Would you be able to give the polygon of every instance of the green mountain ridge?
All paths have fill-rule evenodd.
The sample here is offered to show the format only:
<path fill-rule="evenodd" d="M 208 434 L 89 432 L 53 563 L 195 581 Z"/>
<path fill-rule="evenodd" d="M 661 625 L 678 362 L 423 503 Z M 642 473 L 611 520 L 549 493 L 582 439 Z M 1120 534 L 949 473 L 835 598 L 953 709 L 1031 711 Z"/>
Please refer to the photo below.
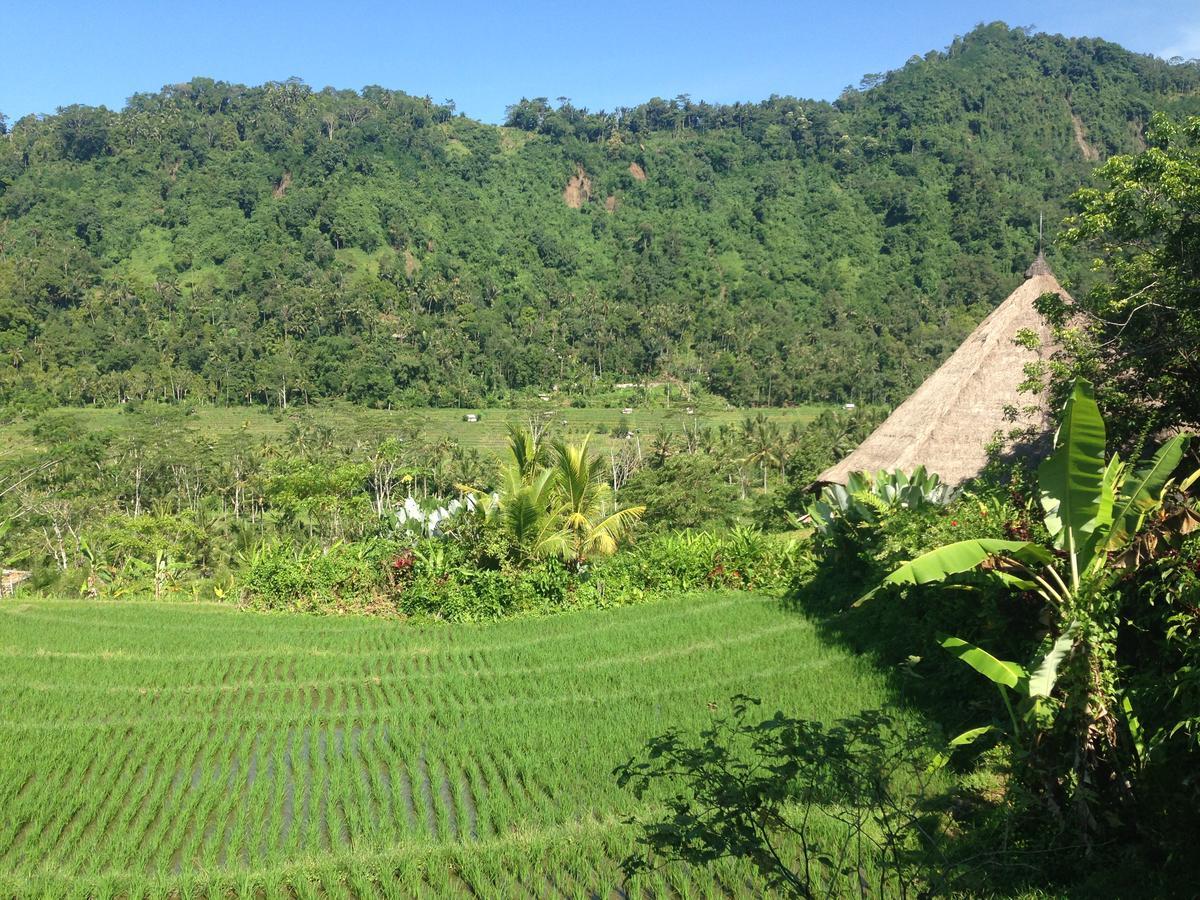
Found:
<path fill-rule="evenodd" d="M 827 103 L 775 96 L 760 103 L 715 105 L 678 98 L 602 114 L 532 99 L 514 104 L 505 127 L 480 124 L 432 101 L 381 88 L 314 91 L 296 80 L 249 87 L 201 79 L 132 97 L 121 112 L 77 105 L 13 123 L 0 140 L 0 402 L 19 405 L 111 403 L 146 397 L 283 404 L 330 396 L 373 405 L 469 405 L 503 401 L 512 391 L 668 376 L 703 385 L 739 404 L 897 400 L 910 391 L 1017 282 L 1036 249 L 1038 213 L 1052 226 L 1100 159 L 1137 149 L 1151 112 L 1200 113 L 1200 64 L 1170 64 L 1100 40 L 1035 34 L 998 24 L 985 26 Z M 1047 252 L 1061 279 L 1086 285 L 1086 260 L 1053 252 Z"/>

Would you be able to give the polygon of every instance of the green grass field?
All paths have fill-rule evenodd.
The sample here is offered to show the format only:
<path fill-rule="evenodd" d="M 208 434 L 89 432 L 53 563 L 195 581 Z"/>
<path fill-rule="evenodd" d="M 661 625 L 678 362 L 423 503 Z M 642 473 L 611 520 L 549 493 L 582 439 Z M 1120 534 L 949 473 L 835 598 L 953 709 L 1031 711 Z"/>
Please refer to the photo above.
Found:
<path fill-rule="evenodd" d="M 641 606 L 475 626 L 415 626 L 386 621 L 256 614 L 210 604 L 95 603 L 20 599 L 0 601 L 0 896 L 359 897 L 390 896 L 741 896 L 761 893 L 750 869 L 725 862 L 705 871 L 674 868 L 620 890 L 619 860 L 631 849 L 634 830 L 621 820 L 645 807 L 615 782 L 610 770 L 670 726 L 700 727 L 739 691 L 763 698 L 763 709 L 828 720 L 890 702 L 885 679 L 867 663 L 821 642 L 812 623 L 769 598 L 746 594 L 712 594 Z"/>
<path fill-rule="evenodd" d="M 734 424 L 760 412 L 785 427 L 810 422 L 824 407 L 814 406 L 754 409 L 700 408 L 691 416 L 680 403 L 668 409 L 661 406 L 633 407 L 633 413 L 623 416 L 620 408 L 595 408 L 577 409 L 535 404 L 528 409 L 468 409 L 422 408 L 390 410 L 367 409 L 337 402 L 321 406 L 296 407 L 281 414 L 258 407 L 199 407 L 189 423 L 202 434 L 217 439 L 243 433 L 253 437 L 282 438 L 297 416 L 330 427 L 341 440 L 375 441 L 389 430 L 407 423 L 418 424 L 430 438 L 449 437 L 467 447 L 499 452 L 506 444 L 506 426 L 509 422 L 524 423 L 533 415 L 546 415 L 559 433 L 578 435 L 595 433 L 600 425 L 611 431 L 623 419 L 645 437 L 662 432 L 680 432 L 692 422 L 715 428 L 723 424 Z M 88 408 L 59 409 L 87 430 L 123 429 L 131 421 L 120 408 Z M 34 445 L 20 422 L 0 430 L 0 450 L 28 449 Z M 597 449 L 606 450 L 613 441 L 606 435 L 596 435 L 592 442 Z M 481 414 L 481 421 L 472 424 L 462 420 L 467 412 Z"/>

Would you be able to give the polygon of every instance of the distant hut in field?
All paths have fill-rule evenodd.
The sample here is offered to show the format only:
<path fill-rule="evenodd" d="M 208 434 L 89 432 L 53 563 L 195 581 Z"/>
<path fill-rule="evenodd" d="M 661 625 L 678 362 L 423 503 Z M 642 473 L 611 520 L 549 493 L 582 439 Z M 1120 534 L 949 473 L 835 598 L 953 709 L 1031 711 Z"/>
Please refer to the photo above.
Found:
<path fill-rule="evenodd" d="M 1022 284 L 985 319 L 934 373 L 849 455 L 820 475 L 816 483 L 845 483 L 851 471 L 901 470 L 909 473 L 919 465 L 940 476 L 943 482 L 955 486 L 979 474 L 987 462 L 987 446 L 999 430 L 1004 435 L 1021 428 L 1043 437 L 1050 429 L 1050 416 L 1044 406 L 1029 410 L 1036 398 L 1020 392 L 1027 364 L 1046 359 L 1054 349 L 1052 331 L 1036 310 L 1034 303 L 1044 293 L 1057 293 L 1070 300 L 1039 251 Z M 1017 341 L 1020 334 L 1027 331 L 1037 335 L 1040 347 L 1031 350 Z M 1005 449 L 1009 453 L 1020 449 L 1009 440 Z M 1015 421 L 1007 416 L 1013 409 L 1018 412 Z"/>
<path fill-rule="evenodd" d="M 15 594 L 22 583 L 32 577 L 32 573 L 28 571 L 9 569 L 4 569 L 0 574 L 0 597 L 10 596 Z"/>

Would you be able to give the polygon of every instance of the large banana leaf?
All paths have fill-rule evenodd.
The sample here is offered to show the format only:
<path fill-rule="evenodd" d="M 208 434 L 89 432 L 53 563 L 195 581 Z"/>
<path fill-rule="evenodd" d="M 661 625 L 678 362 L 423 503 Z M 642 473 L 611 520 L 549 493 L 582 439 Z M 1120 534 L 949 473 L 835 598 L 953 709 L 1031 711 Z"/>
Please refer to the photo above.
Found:
<path fill-rule="evenodd" d="M 958 735 L 948 742 L 946 749 L 935 754 L 925 771 L 931 773 L 943 768 L 951 760 L 951 751 L 960 747 L 971 744 L 985 735 L 998 731 L 994 725 L 987 725 L 970 729 Z"/>
<path fill-rule="evenodd" d="M 1073 566 L 1078 567 L 1076 571 L 1081 571 L 1101 557 L 1098 551 L 1107 546 L 1114 521 L 1114 509 L 1117 503 L 1119 486 L 1123 483 L 1128 468 L 1115 453 L 1110 459 L 1102 474 L 1096 514 L 1082 529 L 1082 543 L 1078 545 L 1074 557 Z"/>
<path fill-rule="evenodd" d="M 925 584 L 940 582 L 952 575 L 975 570 L 989 559 L 1002 554 L 1028 564 L 1049 563 L 1053 557 L 1048 551 L 1034 543 L 1030 542 L 995 539 L 971 539 L 947 545 L 928 552 L 901 566 L 884 578 L 878 586 L 857 601 L 856 606 L 871 598 L 876 592 L 888 585 Z"/>
<path fill-rule="evenodd" d="M 1058 669 L 1062 661 L 1075 645 L 1075 627 L 1070 627 L 1056 639 L 1048 651 L 1036 665 L 1028 680 L 1028 693 L 1031 698 L 1049 697 L 1057 680 Z"/>
<path fill-rule="evenodd" d="M 999 660 L 984 650 L 961 639 L 954 637 L 941 636 L 940 641 L 942 647 L 996 684 L 1016 689 L 1023 678 L 1028 678 L 1026 671 L 1018 663 Z"/>
<path fill-rule="evenodd" d="M 1038 478 L 1046 524 L 1056 547 L 1066 550 L 1071 559 L 1074 581 L 1085 566 L 1090 537 L 1103 513 L 1106 435 L 1104 423 L 1095 400 L 1091 382 L 1077 377 L 1070 397 L 1065 404 L 1062 418 L 1055 440 L 1054 452 L 1039 467 Z"/>
<path fill-rule="evenodd" d="M 1191 487 L 1200 477 L 1200 469 L 1197 469 L 1180 481 L 1179 486 L 1180 491 L 1185 493 L 1189 491 Z"/>
<path fill-rule="evenodd" d="M 998 569 L 994 569 L 989 572 L 989 576 L 1003 585 L 1013 590 L 1020 591 L 1038 591 L 1039 585 L 1035 582 Z"/>
<path fill-rule="evenodd" d="M 1128 468 L 1121 460 L 1118 454 L 1113 454 L 1103 472 L 1097 513 L 1086 530 L 1096 533 L 1107 533 L 1111 527 L 1119 488 L 1123 483 Z"/>
<path fill-rule="evenodd" d="M 1189 435 L 1176 435 L 1161 446 L 1148 463 L 1127 480 L 1113 513 L 1113 522 L 1106 546 L 1108 550 L 1118 550 L 1125 546 L 1140 529 L 1146 514 L 1154 509 L 1160 502 L 1163 491 L 1186 451 L 1190 439 Z"/>
<path fill-rule="evenodd" d="M 995 725 L 988 725 L 970 729 L 958 735 L 946 744 L 950 748 L 955 748 L 967 745 L 973 743 L 981 737 L 996 730 Z"/>

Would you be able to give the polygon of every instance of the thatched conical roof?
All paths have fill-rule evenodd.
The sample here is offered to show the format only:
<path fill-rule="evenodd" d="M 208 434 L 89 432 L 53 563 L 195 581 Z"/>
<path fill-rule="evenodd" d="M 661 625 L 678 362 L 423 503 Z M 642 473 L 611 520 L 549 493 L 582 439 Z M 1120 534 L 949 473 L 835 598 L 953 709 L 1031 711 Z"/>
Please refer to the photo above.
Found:
<path fill-rule="evenodd" d="M 1006 434 L 1025 425 L 1045 434 L 1050 425 L 1046 409 L 1028 410 L 1035 398 L 1019 391 L 1027 364 L 1046 358 L 1053 350 L 1053 334 L 1033 305 L 1043 293 L 1055 292 L 1070 300 L 1040 253 L 1026 273 L 1026 280 L 969 335 L 959 348 L 852 453 L 819 476 L 817 483 L 844 483 L 852 471 L 902 470 L 908 472 L 921 465 L 950 485 L 957 485 L 977 475 L 987 462 L 986 448 L 998 431 Z M 1030 330 L 1040 337 L 1040 348 L 1034 351 L 1018 344 L 1015 339 L 1022 330 Z M 1014 408 L 1020 412 L 1015 421 L 1005 415 Z"/>

